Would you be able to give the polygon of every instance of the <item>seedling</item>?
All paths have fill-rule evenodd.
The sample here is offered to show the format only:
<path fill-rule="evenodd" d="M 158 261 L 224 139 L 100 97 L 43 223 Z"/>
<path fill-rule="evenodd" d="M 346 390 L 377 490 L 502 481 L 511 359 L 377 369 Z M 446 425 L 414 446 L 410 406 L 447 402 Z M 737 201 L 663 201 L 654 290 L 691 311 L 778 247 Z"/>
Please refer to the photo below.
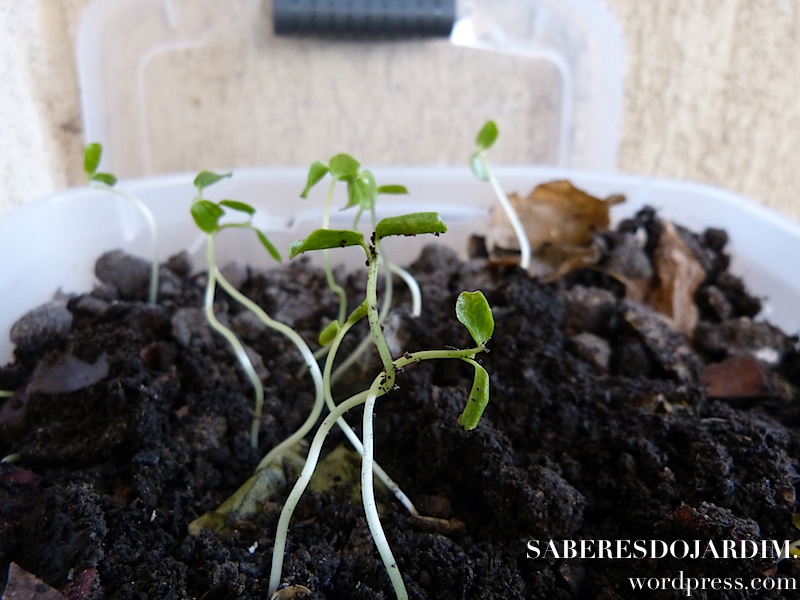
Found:
<path fill-rule="evenodd" d="M 98 171 L 102 156 L 102 145 L 98 143 L 91 143 L 84 147 L 84 170 L 91 185 L 115 194 L 129 201 L 139 210 L 146 222 L 150 233 L 151 243 L 151 266 L 148 299 L 149 304 L 156 304 L 159 281 L 158 244 L 157 227 L 152 211 L 138 198 L 124 190 L 116 187 L 117 179 L 113 174 Z"/>
<path fill-rule="evenodd" d="M 489 182 L 493 189 L 510 222 L 520 247 L 520 266 L 526 270 L 530 267 L 531 251 L 529 240 L 522 224 L 510 201 L 491 170 L 486 154 L 498 137 L 498 127 L 492 120 L 486 122 L 476 137 L 476 150 L 470 159 L 470 166 L 473 173 L 479 180 Z"/>
<path fill-rule="evenodd" d="M 373 462 L 374 446 L 373 413 L 376 399 L 394 389 L 397 372 L 410 365 L 426 360 L 447 358 L 464 360 L 474 368 L 475 375 L 471 392 L 465 408 L 457 422 L 467 431 L 475 428 L 489 400 L 489 378 L 485 370 L 475 359 L 477 354 L 484 351 L 494 329 L 494 322 L 490 308 L 482 292 L 462 292 L 456 304 L 456 317 L 466 326 L 477 346 L 465 349 L 428 350 L 405 354 L 396 360 L 392 358 L 382 331 L 378 308 L 377 287 L 381 241 L 386 237 L 444 233 L 447 229 L 437 213 L 416 213 L 382 220 L 377 223 L 370 244 L 358 231 L 321 229 L 290 246 L 290 258 L 309 251 L 329 250 L 341 247 L 360 246 L 366 254 L 368 268 L 366 298 L 346 321 L 338 321 L 324 332 L 324 337 L 331 340 L 331 351 L 326 362 L 326 375 L 340 341 L 352 325 L 365 316 L 368 320 L 370 332 L 383 368 L 367 389 L 335 406 L 326 388 L 326 398 L 333 407 L 313 438 L 304 467 L 281 512 L 275 539 L 269 587 L 270 594 L 276 591 L 280 582 L 289 524 L 294 511 L 313 474 L 325 439 L 336 421 L 352 408 L 364 403 L 362 427 L 363 456 L 361 474 L 362 500 L 369 527 L 398 599 L 406 599 L 408 595 L 380 522 L 373 490 Z"/>
<path fill-rule="evenodd" d="M 348 201 L 342 210 L 357 207 L 353 228 L 357 232 L 360 219 L 364 211 L 368 211 L 372 218 L 372 225 L 375 226 L 375 205 L 379 194 L 408 194 L 407 189 L 401 185 L 390 185 L 378 186 L 374 176 L 370 171 L 361 168 L 361 164 L 349 154 L 341 153 L 331 158 L 328 162 L 316 161 L 309 168 L 306 185 L 301 194 L 305 200 L 313 187 L 329 174 L 331 178 L 323 211 L 322 228 L 329 229 L 334 190 L 339 182 L 346 182 Z M 339 298 L 338 322 L 344 323 L 347 311 L 347 300 L 345 290 L 335 282 L 328 251 L 323 251 L 324 266 L 329 287 Z"/>
<path fill-rule="evenodd" d="M 374 176 L 370 171 L 361 168 L 360 163 L 350 155 L 342 153 L 332 157 L 328 163 L 321 161 L 314 162 L 309 169 L 306 186 L 300 196 L 306 199 L 311 189 L 329 173 L 331 178 L 323 214 L 322 229 L 329 229 L 333 193 L 337 182 L 347 183 L 348 202 L 342 210 L 358 207 L 353 223 L 353 230 L 358 232 L 360 220 L 364 212 L 369 212 L 372 228 L 376 225 L 376 202 L 380 194 L 408 194 L 406 187 L 398 184 L 378 186 Z M 382 322 L 390 310 L 393 292 L 392 276 L 397 275 L 407 286 L 411 294 L 412 303 L 411 314 L 418 317 L 421 312 L 421 293 L 416 279 L 406 270 L 388 260 L 384 252 L 380 251 L 380 257 L 386 269 L 384 300 L 380 312 Z M 338 322 L 343 324 L 346 311 L 346 296 L 344 290 L 335 283 L 330 265 L 329 251 L 325 250 L 323 256 L 329 286 L 340 298 Z M 366 337 L 335 371 L 331 376 L 334 382 L 363 355 L 369 346 L 371 340 Z M 317 356 L 322 357 L 326 351 L 323 343 L 323 349 Z"/>
<path fill-rule="evenodd" d="M 262 384 L 242 344 L 232 331 L 220 323 L 213 311 L 216 282 L 233 298 L 253 313 L 268 327 L 281 333 L 290 339 L 301 354 L 314 382 L 316 392 L 314 406 L 303 424 L 292 435 L 268 452 L 260 462 L 254 475 L 230 498 L 214 512 L 203 516 L 189 527 L 195 531 L 214 524 L 220 518 L 225 518 L 240 510 L 244 503 L 254 503 L 270 492 L 270 474 L 264 472 L 274 464 L 279 464 L 308 433 L 318 420 L 325 405 L 325 390 L 330 396 L 330 378 L 324 383 L 319 366 L 307 344 L 297 332 L 287 325 L 273 319 L 257 304 L 238 290 L 223 276 L 216 262 L 215 236 L 226 228 L 239 228 L 252 229 L 272 257 L 279 261 L 281 256 L 265 235 L 251 224 L 255 209 L 251 206 L 240 201 L 228 200 L 213 202 L 203 197 L 204 189 L 228 177 L 232 174 L 217 174 L 206 171 L 199 173 L 194 183 L 198 190 L 198 195 L 190 210 L 197 225 L 207 236 L 206 242 L 209 271 L 204 304 L 207 319 L 210 325 L 228 341 L 254 389 L 256 398 L 251 437 L 251 441 L 255 447 L 263 409 L 264 392 Z M 412 514 L 417 514 L 416 509 L 399 488 L 376 463 L 375 472 L 379 477 Z M 363 452 L 361 442 L 342 418 L 338 423 L 357 451 Z M 245 215 L 245 220 L 221 223 L 226 208 Z"/>
<path fill-rule="evenodd" d="M 204 299 L 204 308 L 207 320 L 212 328 L 223 336 L 230 345 L 254 390 L 255 396 L 254 414 L 251 429 L 251 445 L 256 448 L 258 441 L 258 433 L 262 417 L 264 398 L 263 385 L 243 345 L 233 332 L 219 321 L 214 312 L 214 301 L 217 282 L 236 300 L 255 313 L 266 325 L 287 335 L 296 345 L 306 361 L 317 384 L 319 400 L 319 410 L 322 405 L 322 391 L 320 371 L 307 346 L 300 336 L 289 327 L 270 318 L 262 309 L 234 287 L 222 274 L 216 262 L 215 238 L 223 229 L 234 228 L 250 229 L 255 232 L 261 244 L 277 262 L 281 259 L 279 252 L 263 233 L 251 224 L 256 210 L 248 204 L 233 200 L 222 200 L 216 203 L 203 197 L 204 189 L 232 175 L 231 173 L 218 174 L 203 170 L 193 181 L 199 193 L 191 207 L 191 214 L 196 224 L 206 235 L 208 274 Z M 296 433 L 280 446 L 281 450 L 295 443 L 305 435 L 319 416 L 318 410 L 314 416 L 312 411 L 313 420 L 309 419 L 303 427 L 300 436 Z M 221 222 L 227 208 L 244 218 L 239 221 Z"/>
<path fill-rule="evenodd" d="M 324 392 L 330 388 L 324 385 L 320 369 L 309 347 L 299 334 L 287 325 L 273 319 L 257 304 L 234 287 L 223 275 L 216 262 L 215 236 L 227 228 L 244 228 L 254 230 L 259 240 L 273 258 L 280 261 L 280 255 L 264 234 L 251 224 L 255 209 L 246 203 L 230 200 L 214 202 L 204 198 L 203 193 L 206 188 L 232 175 L 201 172 L 194 181 L 198 195 L 190 210 L 197 225 L 206 235 L 207 258 L 209 267 L 204 306 L 207 319 L 211 327 L 227 339 L 255 391 L 255 407 L 250 441 L 255 447 L 263 409 L 264 393 L 262 384 L 240 340 L 216 318 L 212 307 L 217 283 L 234 299 L 256 315 L 264 324 L 288 337 L 301 354 L 314 382 L 316 392 L 314 406 L 303 424 L 289 437 L 268 452 L 260 462 L 254 475 L 217 509 L 200 517 L 190 525 L 190 530 L 197 534 L 203 528 L 214 529 L 233 514 L 248 512 L 250 506 L 257 504 L 272 492 L 275 486 L 275 475 L 270 470 L 281 463 L 283 458 L 294 458 L 293 449 L 303 439 L 318 420 L 325 405 Z M 408 498 L 379 466 L 374 464 L 375 473 L 414 516 L 418 513 Z M 363 452 L 361 442 L 342 418 L 339 423 L 358 452 Z M 245 220 L 221 223 L 227 208 L 245 216 Z"/>

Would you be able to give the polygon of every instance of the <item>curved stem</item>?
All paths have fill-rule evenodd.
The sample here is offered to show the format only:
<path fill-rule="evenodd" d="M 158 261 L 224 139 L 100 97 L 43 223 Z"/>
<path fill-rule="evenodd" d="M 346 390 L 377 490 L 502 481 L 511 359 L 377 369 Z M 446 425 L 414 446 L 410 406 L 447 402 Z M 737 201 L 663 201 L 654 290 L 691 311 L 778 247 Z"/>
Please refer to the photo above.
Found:
<path fill-rule="evenodd" d="M 280 583 L 285 553 L 285 548 L 291 517 L 315 470 L 324 441 L 333 426 L 348 410 L 366 402 L 368 393 L 374 390 L 376 398 L 386 394 L 382 384 L 387 373 L 381 373 L 376 377 L 368 390 L 355 395 L 340 404 L 324 419 L 312 441 L 305 464 L 300 475 L 286 501 L 280 515 L 273 548 L 273 557 L 268 590 L 270 595 L 276 591 Z M 396 367 L 401 368 L 424 360 L 450 358 L 469 358 L 480 352 L 481 348 L 471 348 L 464 350 L 429 350 L 404 355 L 396 361 Z"/>
<path fill-rule="evenodd" d="M 398 275 L 407 285 L 412 298 L 412 304 L 411 315 L 414 317 L 419 317 L 421 313 L 421 306 L 422 300 L 419 285 L 413 275 L 401 267 L 385 259 L 385 266 L 388 266 L 387 275 L 387 284 L 391 279 L 392 274 Z M 360 359 L 363 354 L 369 347 L 372 340 L 371 336 L 364 337 L 357 347 L 333 372 L 331 379 L 331 383 L 338 381 L 351 366 Z M 391 294 L 385 294 L 380 313 L 380 323 L 384 322 L 390 308 Z M 388 290 L 392 288 L 387 285 Z"/>
<path fill-rule="evenodd" d="M 367 335 L 360 341 L 358 345 L 336 369 L 330 379 L 331 385 L 339 380 L 343 374 L 347 372 L 351 366 L 361 358 L 373 341 L 371 335 Z M 388 268 L 386 272 L 384 291 L 384 296 L 380 311 L 380 322 L 383 323 L 390 310 L 393 291 L 392 272 Z M 381 252 L 381 259 L 385 265 L 392 265 L 385 257 L 385 253 Z"/>
<path fill-rule="evenodd" d="M 258 444 L 258 433 L 261 421 L 264 399 L 263 385 L 255 369 L 242 344 L 235 334 L 218 320 L 214 312 L 214 300 L 217 280 L 222 277 L 216 264 L 213 234 L 207 234 L 207 241 L 208 279 L 204 301 L 205 314 L 210 326 L 224 337 L 232 347 L 236 357 L 254 388 L 255 398 L 254 414 L 251 429 L 251 445 L 255 448 Z"/>
<path fill-rule="evenodd" d="M 157 298 L 159 283 L 159 263 L 158 244 L 157 225 L 153 214 L 149 207 L 137 197 L 124 190 L 116 188 L 100 182 L 93 182 L 93 186 L 116 194 L 134 204 L 146 221 L 150 233 L 151 261 L 148 301 L 151 305 L 157 303 Z"/>
<path fill-rule="evenodd" d="M 375 404 L 380 386 L 380 380 L 376 379 L 368 392 L 365 402 L 362 422 L 363 454 L 361 472 L 361 485 L 362 501 L 368 526 L 393 587 L 398 600 L 406 600 L 408 596 L 402 577 L 381 524 L 374 494 L 373 458 L 374 452 L 374 434 L 373 425 Z"/>
<path fill-rule="evenodd" d="M 348 319 L 339 331 L 329 347 L 330 351 L 325 363 L 323 375 L 325 383 L 325 402 L 331 412 L 337 408 L 332 396 L 331 387 L 332 378 L 331 373 L 333 362 L 343 339 L 347 333 L 357 321 Z M 419 515 L 418 511 L 412 502 L 399 486 L 379 464 L 373 462 L 373 471 L 411 515 Z M 356 434 L 343 417 L 336 422 L 355 450 L 363 457 L 364 453 L 364 446 Z M 370 337 L 364 338 L 369 343 Z"/>
<path fill-rule="evenodd" d="M 338 318 L 340 324 L 346 320 L 347 302 L 346 292 L 335 280 L 331 263 L 329 250 L 323 250 L 323 260 L 327 283 L 331 291 L 335 293 L 339 299 L 339 307 Z M 324 208 L 322 226 L 323 229 L 329 229 L 330 221 L 330 214 L 334 190 L 337 180 L 334 179 L 329 186 Z"/>
<path fill-rule="evenodd" d="M 385 252 L 381 249 L 379 256 L 380 261 L 385 269 L 383 299 L 379 313 L 382 323 L 390 311 L 394 290 L 391 264 L 387 257 Z"/>
<path fill-rule="evenodd" d="M 346 290 L 336 282 L 334 276 L 330 258 L 330 251 L 326 249 L 322 251 L 323 253 L 323 260 L 327 283 L 331 291 L 335 293 L 339 299 L 339 308 L 338 317 L 340 324 L 346 318 L 347 302 Z"/>
<path fill-rule="evenodd" d="M 302 356 L 308 368 L 315 387 L 315 401 L 311 412 L 299 429 L 286 439 L 269 451 L 260 462 L 256 470 L 261 470 L 271 463 L 280 460 L 285 451 L 299 442 L 311 429 L 318 420 L 324 405 L 324 389 L 322 375 L 320 368 L 308 346 L 301 336 L 289 326 L 270 317 L 260 306 L 234 287 L 221 273 L 216 273 L 220 285 L 229 295 L 252 312 L 268 327 L 286 336 L 295 346 Z"/>
<path fill-rule="evenodd" d="M 363 404 L 366 398 L 366 392 L 362 392 L 341 403 L 323 421 L 314 437 L 310 446 L 305 464 L 281 511 L 275 537 L 268 589 L 268 596 L 274 594 L 280 584 L 288 530 L 292 515 L 310 481 L 317 464 L 324 441 L 333 426 L 339 418 L 349 410 L 360 404 Z"/>
<path fill-rule="evenodd" d="M 521 256 L 520 265 L 523 269 L 527 270 L 530 266 L 531 254 L 530 244 L 527 235 L 517 214 L 504 191 L 496 178 L 487 165 L 487 170 L 490 183 L 508 218 L 519 243 Z"/>
<path fill-rule="evenodd" d="M 418 318 L 421 314 L 422 299 L 420 287 L 415 277 L 405 269 L 394 263 L 387 261 L 388 267 L 392 273 L 398 276 L 407 286 L 411 295 L 412 303 L 411 315 Z"/>
<path fill-rule="evenodd" d="M 396 375 L 394 366 L 389 349 L 382 331 L 377 301 L 377 285 L 379 261 L 376 259 L 380 251 L 378 238 L 373 247 L 364 247 L 368 260 L 368 270 L 366 294 L 367 314 L 371 336 L 376 347 L 385 373 L 385 379 L 381 387 L 387 391 L 393 387 Z"/>
<path fill-rule="evenodd" d="M 395 362 L 395 366 L 398 370 L 410 365 L 419 363 L 425 360 L 450 359 L 459 359 L 472 358 L 477 354 L 485 350 L 479 347 L 469 348 L 470 349 L 430 350 L 425 350 L 407 354 L 399 358 Z"/>

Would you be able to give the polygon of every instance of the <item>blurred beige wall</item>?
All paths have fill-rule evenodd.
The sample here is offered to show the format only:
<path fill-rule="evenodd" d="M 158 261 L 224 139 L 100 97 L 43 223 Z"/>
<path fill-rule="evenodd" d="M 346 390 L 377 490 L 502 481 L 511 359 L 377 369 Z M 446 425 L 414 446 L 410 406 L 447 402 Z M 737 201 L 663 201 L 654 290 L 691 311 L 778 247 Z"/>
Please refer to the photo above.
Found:
<path fill-rule="evenodd" d="M 800 221 L 800 200 L 794 190 L 800 185 L 800 85 L 800 4 L 793 0 L 602 0 L 620 22 L 626 41 L 625 96 L 618 170 L 636 174 L 691 180 L 724 187 L 752 198 Z M 0 0 L 0 74 L 4 83 L 0 96 L 0 211 L 82 181 L 82 131 L 73 45 L 81 15 L 90 0 Z"/>

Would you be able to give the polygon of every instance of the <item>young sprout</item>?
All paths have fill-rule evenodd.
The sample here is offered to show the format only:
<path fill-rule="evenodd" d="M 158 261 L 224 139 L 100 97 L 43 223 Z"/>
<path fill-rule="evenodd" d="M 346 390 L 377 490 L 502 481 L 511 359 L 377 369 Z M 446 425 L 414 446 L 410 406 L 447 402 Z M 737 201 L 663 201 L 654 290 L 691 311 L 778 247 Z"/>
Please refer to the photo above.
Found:
<path fill-rule="evenodd" d="M 252 310 L 258 307 L 237 290 L 223 276 L 216 262 L 215 237 L 223 230 L 229 228 L 239 228 L 252 229 L 263 246 L 275 260 L 280 261 L 280 254 L 263 233 L 252 225 L 252 219 L 256 209 L 243 202 L 233 200 L 211 201 L 204 198 L 203 193 L 206 188 L 233 174 L 218 174 L 203 170 L 193 181 L 199 193 L 191 207 L 191 214 L 196 224 L 206 235 L 206 245 L 208 268 L 208 277 L 204 300 L 204 308 L 207 320 L 212 328 L 223 336 L 230 345 L 253 387 L 255 395 L 254 415 L 251 430 L 251 445 L 256 448 L 263 409 L 264 397 L 263 385 L 243 345 L 233 332 L 219 321 L 214 312 L 214 301 L 217 282 L 234 298 Z M 255 312 L 263 321 L 266 316 L 268 326 L 278 329 L 285 327 L 283 331 L 297 344 L 297 340 L 301 341 L 300 349 L 302 354 L 305 344 L 293 330 L 270 319 L 258 308 Z M 224 223 L 220 220 L 226 213 L 227 208 L 243 216 L 244 220 Z M 317 366 L 313 356 L 310 363 Z M 318 368 L 311 373 L 319 374 Z"/>
<path fill-rule="evenodd" d="M 494 121 L 488 120 L 476 136 L 476 150 L 470 159 L 470 166 L 473 173 L 479 180 L 489 182 L 493 189 L 510 222 L 518 241 L 521 255 L 520 266 L 526 270 L 530 267 L 531 253 L 530 244 L 526 233 L 514 208 L 491 170 L 486 154 L 488 150 L 494 143 L 498 136 L 498 128 Z"/>
<path fill-rule="evenodd" d="M 313 163 L 309 169 L 306 186 L 301 194 L 302 198 L 307 198 L 310 190 L 329 173 L 332 180 L 330 184 L 323 214 L 323 229 L 329 229 L 330 215 L 333 193 L 336 183 L 340 181 L 347 183 L 348 201 L 343 210 L 355 207 L 358 209 L 353 222 L 353 230 L 358 231 L 360 219 L 364 212 L 370 213 L 372 228 L 376 226 L 376 202 L 380 194 L 408 194 L 407 187 L 398 184 L 378 186 L 374 176 L 370 171 L 361 168 L 360 163 L 350 155 L 342 153 L 335 156 L 327 163 L 320 161 Z M 397 275 L 407 286 L 410 292 L 412 301 L 411 316 L 419 316 L 421 312 L 421 294 L 419 286 L 415 278 L 403 268 L 389 261 L 382 250 L 380 256 L 386 269 L 384 301 L 380 311 L 381 321 L 385 319 L 390 309 L 393 292 L 393 275 Z M 332 382 L 336 381 L 360 358 L 370 345 L 370 338 L 364 338 L 357 347 L 343 362 L 332 375 Z M 327 279 L 330 287 L 340 296 L 339 323 L 343 322 L 346 311 L 346 297 L 343 289 L 335 283 L 330 265 L 329 251 L 325 250 L 323 253 Z M 326 351 L 324 345 L 317 357 L 323 356 Z"/>
<path fill-rule="evenodd" d="M 117 179 L 113 174 L 97 171 L 102 157 L 102 145 L 98 143 L 91 143 L 84 147 L 84 170 L 90 184 L 113 193 L 129 201 L 138 209 L 145 220 L 150 231 L 151 245 L 151 266 L 148 299 L 149 304 L 156 304 L 159 281 L 158 244 L 156 223 L 152 211 L 140 199 L 122 189 L 116 188 Z"/>
<path fill-rule="evenodd" d="M 376 225 L 371 245 L 356 231 L 322 229 L 290 246 L 290 258 L 309 251 L 334 249 L 338 247 L 360 246 L 366 254 L 368 267 L 366 299 L 342 326 L 337 323 L 324 332 L 326 338 L 333 337 L 332 354 L 347 328 L 366 314 L 371 334 L 383 368 L 368 388 L 335 406 L 323 421 L 312 442 L 305 465 L 281 512 L 275 538 L 269 586 L 269 593 L 274 593 L 280 582 L 289 524 L 293 513 L 314 472 L 324 441 L 334 423 L 352 408 L 364 403 L 362 427 L 363 447 L 361 477 L 362 498 L 368 525 L 397 597 L 402 600 L 409 597 L 380 522 L 373 490 L 373 466 L 374 444 L 373 416 L 376 399 L 394 389 L 397 372 L 405 367 L 426 360 L 449 358 L 462 360 L 473 366 L 475 373 L 471 393 L 458 422 L 466 430 L 476 427 L 489 398 L 489 381 L 487 371 L 474 359 L 477 354 L 486 350 L 486 344 L 493 333 L 494 323 L 490 307 L 481 292 L 463 292 L 455 305 L 457 318 L 465 325 L 476 343 L 475 347 L 463 349 L 429 350 L 405 354 L 394 361 L 384 337 L 378 312 L 377 287 L 381 241 L 386 237 L 444 233 L 447 229 L 437 213 L 417 213 L 380 220 Z M 328 363 L 334 359 L 329 354 Z"/>
<path fill-rule="evenodd" d="M 358 208 L 354 221 L 353 229 L 358 231 L 358 224 L 362 213 L 366 210 L 370 212 L 374 227 L 375 215 L 375 204 L 379 194 L 408 194 L 407 189 L 401 185 L 390 185 L 378 186 L 374 176 L 370 171 L 361 168 L 361 164 L 353 157 L 343 152 L 331 158 L 328 162 L 316 161 L 310 166 L 305 187 L 301 193 L 302 198 L 307 199 L 311 189 L 327 175 L 332 176 L 330 182 L 323 212 L 322 229 L 329 229 L 334 189 L 339 181 L 346 183 L 348 200 L 343 210 L 354 207 Z M 329 287 L 339 298 L 338 320 L 341 324 L 345 320 L 347 308 L 346 303 L 347 299 L 344 289 L 335 282 L 330 262 L 329 251 L 323 251 L 324 266 Z"/>
<path fill-rule="evenodd" d="M 366 308 L 363 302 L 348 318 L 341 327 L 335 320 L 320 334 L 321 339 L 328 338 L 327 343 L 331 344 L 332 350 L 327 361 L 323 378 L 319 377 L 319 369 L 308 346 L 293 330 L 280 323 L 301 351 L 312 374 L 317 392 L 314 406 L 304 425 L 291 436 L 274 448 L 260 461 L 253 476 L 219 507 L 211 513 L 204 514 L 189 525 L 189 531 L 196 534 L 204 528 L 217 529 L 219 523 L 228 521 L 232 516 L 241 516 L 249 511 L 251 506 L 262 504 L 274 491 L 272 474 L 268 472 L 285 457 L 289 457 L 293 446 L 306 434 L 319 417 L 323 403 L 321 396 L 324 392 L 324 402 L 332 412 L 336 409 L 331 392 L 330 366 L 342 339 L 353 325 L 366 316 Z M 377 463 L 373 463 L 373 471 L 411 515 L 419 515 L 417 509 L 401 489 Z M 363 445 L 345 419 L 341 417 L 335 421 L 358 453 L 363 455 Z M 258 315 L 265 324 L 277 323 L 269 318 L 264 311 L 243 295 L 245 305 Z M 219 274 L 220 282 L 227 291 L 236 290 Z"/>
<path fill-rule="evenodd" d="M 210 325 L 228 341 L 252 385 L 256 396 L 251 442 L 256 445 L 264 398 L 263 386 L 242 344 L 233 332 L 219 322 L 213 311 L 213 302 L 217 282 L 234 299 L 256 315 L 264 324 L 288 337 L 299 350 L 312 377 L 316 392 L 314 405 L 308 417 L 298 430 L 266 454 L 257 466 L 255 474 L 215 511 L 205 514 L 190 524 L 190 530 L 196 531 L 216 524 L 237 512 L 247 503 L 252 503 L 271 491 L 261 483 L 271 475 L 265 471 L 287 456 L 318 420 L 327 401 L 330 408 L 335 408 L 330 391 L 330 375 L 329 366 L 325 381 L 311 350 L 299 334 L 290 327 L 273 319 L 258 305 L 238 290 L 223 276 L 216 262 L 215 251 L 215 236 L 226 228 L 248 228 L 254 230 L 262 244 L 277 261 L 281 257 L 262 232 L 253 227 L 252 220 L 255 210 L 249 205 L 239 201 L 227 200 L 213 202 L 203 197 L 204 189 L 231 175 L 206 172 L 200 173 L 194 181 L 199 193 L 191 209 L 196 225 L 207 234 L 207 255 L 209 271 L 205 297 L 205 312 Z M 375 464 L 374 471 L 413 516 L 419 513 L 404 493 L 379 465 Z M 350 319 L 340 329 L 336 321 L 324 332 L 334 337 L 340 331 L 339 341 L 350 327 L 367 313 Z M 363 452 L 362 444 L 356 435 L 342 418 L 338 423 L 359 454 Z M 244 221 L 221 223 L 226 208 L 247 215 Z"/>

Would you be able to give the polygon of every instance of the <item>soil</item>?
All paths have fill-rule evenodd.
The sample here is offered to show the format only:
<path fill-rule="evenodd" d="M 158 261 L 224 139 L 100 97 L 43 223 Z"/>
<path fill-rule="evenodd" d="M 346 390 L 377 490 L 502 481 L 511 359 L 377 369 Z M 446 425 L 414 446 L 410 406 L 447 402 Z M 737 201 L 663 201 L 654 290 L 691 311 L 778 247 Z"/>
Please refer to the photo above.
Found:
<path fill-rule="evenodd" d="M 756 319 L 761 304 L 728 269 L 724 231 L 678 232 L 704 269 L 704 279 L 694 296 L 700 320 L 688 339 L 645 303 L 636 301 L 620 272 L 651 263 L 665 224 L 649 209 L 596 240 L 604 252 L 600 262 L 547 282 L 486 258 L 477 239 L 470 261 L 432 244 L 410 268 L 423 286 L 424 316 L 411 318 L 400 282 L 395 312 L 385 327 L 400 351 L 468 345 L 468 333 L 454 320 L 454 301 L 460 290 L 482 288 L 494 310 L 497 330 L 482 361 L 491 376 L 492 399 L 478 428 L 467 433 L 455 424 L 471 384 L 471 367 L 455 360 L 408 367 L 398 378 L 399 388 L 377 402 L 377 459 L 429 519 L 411 518 L 392 497 L 382 496 L 382 522 L 412 598 L 686 598 L 686 590 L 633 592 L 629 577 L 732 578 L 744 582 L 771 575 L 796 579 L 799 569 L 792 560 L 688 558 L 570 558 L 547 550 L 547 540 L 713 541 L 792 540 L 800 536 L 792 523 L 798 485 L 800 356 L 795 339 Z M 258 450 L 249 447 L 252 391 L 224 341 L 206 326 L 201 308 L 205 275 L 193 274 L 185 255 L 164 264 L 159 305 L 144 304 L 148 266 L 117 251 L 97 261 L 99 284 L 91 294 L 55 300 L 15 326 L 16 361 L 0 369 L 0 388 L 16 391 L 0 407 L 0 453 L 17 457 L 0 465 L 0 571 L 8 582 L 7 598 L 30 588 L 27 597 L 99 599 L 265 598 L 274 532 L 286 489 L 279 492 L 252 520 L 236 522 L 228 533 L 191 536 L 186 527 L 196 517 L 216 507 L 247 479 L 262 455 L 300 425 L 314 398 L 310 379 L 299 374 L 300 358 L 283 337 L 263 328 L 220 291 L 215 308 L 254 352 L 268 396 Z M 327 491 L 308 491 L 294 517 L 284 573 L 285 597 L 303 597 L 302 585 L 316 598 L 390 599 L 394 595 L 367 528 L 353 481 L 343 480 Z M 288 322 L 311 341 L 337 311 L 322 272 L 301 260 L 269 273 L 231 265 L 228 277 L 279 321 Z M 692 598 L 791 598 L 795 592 L 720 590 L 694 591 Z M 376 362 L 367 359 L 345 385 L 371 380 Z M 326 444 L 326 452 L 344 444 L 336 432 Z M 347 278 L 351 289 L 364 289 L 357 272 Z"/>

